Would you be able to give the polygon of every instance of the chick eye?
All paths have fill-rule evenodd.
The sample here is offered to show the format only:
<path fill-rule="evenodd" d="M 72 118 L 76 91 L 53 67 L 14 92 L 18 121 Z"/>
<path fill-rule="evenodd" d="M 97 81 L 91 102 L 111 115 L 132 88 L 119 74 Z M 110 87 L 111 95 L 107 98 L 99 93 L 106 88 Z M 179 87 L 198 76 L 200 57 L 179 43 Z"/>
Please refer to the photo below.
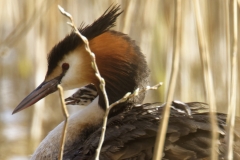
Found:
<path fill-rule="evenodd" d="M 66 71 L 67 70 L 69 69 L 69 64 L 67 63 L 63 63 L 62 65 L 62 69 Z"/>

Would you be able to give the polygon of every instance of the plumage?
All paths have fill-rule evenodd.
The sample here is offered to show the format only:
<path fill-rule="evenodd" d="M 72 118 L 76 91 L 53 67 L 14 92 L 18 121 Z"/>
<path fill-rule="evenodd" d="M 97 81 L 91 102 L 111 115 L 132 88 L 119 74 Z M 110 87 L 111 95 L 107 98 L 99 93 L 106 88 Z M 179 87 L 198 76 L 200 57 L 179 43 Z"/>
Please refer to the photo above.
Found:
<path fill-rule="evenodd" d="M 94 85 L 93 84 L 89 84 L 89 85 L 79 88 L 72 96 L 65 99 L 66 105 L 83 105 L 85 106 L 92 102 L 98 95 L 97 91 Z"/>
<path fill-rule="evenodd" d="M 91 66 L 90 58 L 84 47 L 82 40 L 74 33 L 70 33 L 51 50 L 48 57 L 48 70 L 44 82 L 25 98 L 16 108 L 13 113 L 18 112 L 30 106 L 46 96 L 56 91 L 58 83 L 62 85 L 64 89 L 69 89 L 80 88 L 77 92 L 65 100 L 67 104 L 84 104 L 88 106 L 70 116 L 64 152 L 63 159 L 68 160 L 85 160 L 94 159 L 95 153 L 99 140 L 104 112 L 106 108 L 102 92 L 100 90 L 99 83 Z M 137 88 L 142 88 L 147 85 L 149 72 L 144 55 L 141 53 L 140 48 L 127 35 L 110 29 L 115 25 L 116 18 L 121 14 L 120 7 L 116 5 L 111 7 L 98 19 L 92 24 L 88 26 L 81 26 L 79 30 L 82 34 L 88 38 L 91 50 L 95 53 L 98 67 L 102 76 L 106 82 L 106 88 L 110 104 L 120 99 L 128 92 L 132 92 Z M 109 114 L 105 139 L 100 155 L 100 159 L 105 160 L 148 160 L 152 159 L 154 145 L 158 127 L 162 117 L 161 115 L 165 106 L 165 103 L 150 103 L 142 104 L 145 94 L 144 93 L 114 107 Z M 178 101 L 173 101 L 169 121 L 164 150 L 164 155 L 163 159 L 175 160 L 190 159 L 207 159 L 210 155 L 211 127 L 208 114 L 209 110 L 208 104 L 197 102 L 185 103 Z M 57 159 L 58 154 L 63 123 L 61 123 L 46 136 L 30 159 L 43 160 Z M 224 159 L 226 152 L 225 136 L 226 114 L 217 113 L 219 140 L 219 158 Z M 239 140 L 240 134 L 240 129 L 235 129 L 234 159 L 240 159 L 240 146 Z M 238 117 L 235 122 L 239 124 L 240 120 Z"/>

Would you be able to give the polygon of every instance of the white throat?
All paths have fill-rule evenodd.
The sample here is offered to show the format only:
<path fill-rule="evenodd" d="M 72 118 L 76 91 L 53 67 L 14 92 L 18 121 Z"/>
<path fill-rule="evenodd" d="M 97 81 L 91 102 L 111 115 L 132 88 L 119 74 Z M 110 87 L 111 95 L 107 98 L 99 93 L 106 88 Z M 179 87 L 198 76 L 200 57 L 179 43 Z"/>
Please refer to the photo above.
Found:
<path fill-rule="evenodd" d="M 98 105 L 98 101 L 99 97 L 98 97 L 94 99 L 94 101 L 84 108 L 73 114 L 69 117 L 68 127 L 67 132 L 65 145 L 65 149 L 71 146 L 77 139 L 81 139 L 80 135 L 84 129 L 85 126 L 92 126 L 97 125 L 102 122 L 102 121 L 104 114 L 104 110 Z M 35 151 L 31 158 L 33 160 L 37 159 L 40 160 L 42 159 L 47 160 L 57 159 L 58 154 L 60 146 L 60 141 L 62 133 L 63 126 L 63 122 L 62 122 L 49 133 L 40 144 L 36 150 Z"/>

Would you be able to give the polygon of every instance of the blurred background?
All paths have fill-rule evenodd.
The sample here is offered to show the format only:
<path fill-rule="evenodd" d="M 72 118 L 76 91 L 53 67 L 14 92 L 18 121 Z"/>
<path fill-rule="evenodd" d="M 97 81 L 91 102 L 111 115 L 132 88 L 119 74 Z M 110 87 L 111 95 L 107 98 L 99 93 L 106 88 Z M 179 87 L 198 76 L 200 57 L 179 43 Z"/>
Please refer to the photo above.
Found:
<path fill-rule="evenodd" d="M 128 34 L 141 48 L 146 57 L 151 70 L 150 85 L 154 85 L 159 82 L 163 82 L 163 86 L 157 91 L 149 91 L 144 102 L 165 101 L 168 87 L 172 62 L 173 47 L 174 7 L 175 0 L 141 0 L 135 1 L 121 0 L 107 0 L 103 1 L 93 0 L 53 0 L 49 1 L 45 0 L 24 0 L 20 1 L 12 0 L 0 0 L 0 160 L 24 160 L 28 159 L 45 135 L 64 119 L 61 112 L 60 105 L 57 93 L 52 94 L 32 107 L 12 116 L 12 111 L 25 96 L 26 96 L 42 82 L 45 76 L 47 63 L 46 57 L 51 48 L 67 34 L 71 32 L 71 28 L 66 23 L 68 19 L 61 15 L 57 7 L 58 3 L 60 5 L 73 16 L 76 24 L 79 25 L 83 22 L 86 24 L 90 24 L 100 16 L 112 4 L 120 4 L 124 12 L 117 20 L 115 30 Z M 232 43 L 232 25 L 230 25 L 230 44 L 227 40 L 226 27 L 226 0 L 200 0 L 201 15 L 203 20 L 206 33 L 210 56 L 217 107 L 218 111 L 223 112 L 227 112 L 228 96 L 228 87 L 230 79 L 228 51 L 232 51 L 231 41 Z M 198 45 L 196 25 L 194 9 L 192 0 L 183 0 L 182 3 L 181 54 L 178 79 L 174 99 L 184 101 L 199 101 L 206 102 L 206 98 L 203 79 L 203 74 Z M 70 114 L 81 108 L 77 106 L 69 106 Z M 229 7 L 230 21 L 232 16 L 232 8 Z M 71 95 L 72 92 L 67 92 L 65 96 Z M 239 99 L 236 105 L 239 106 Z M 239 109 L 236 114 L 239 115 Z"/>

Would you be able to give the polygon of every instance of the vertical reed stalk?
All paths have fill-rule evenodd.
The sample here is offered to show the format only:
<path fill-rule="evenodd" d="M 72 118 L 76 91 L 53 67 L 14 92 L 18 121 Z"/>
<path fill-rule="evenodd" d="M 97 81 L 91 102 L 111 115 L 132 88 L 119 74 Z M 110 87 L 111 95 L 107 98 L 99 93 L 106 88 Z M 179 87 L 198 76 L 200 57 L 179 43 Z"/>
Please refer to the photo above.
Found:
<path fill-rule="evenodd" d="M 233 51 L 231 59 L 232 63 L 231 64 L 231 68 L 232 72 L 231 73 L 231 85 L 230 92 L 231 90 L 230 100 L 230 104 L 228 108 L 227 125 L 227 132 L 226 136 L 227 144 L 227 159 L 233 159 L 233 154 L 234 136 L 234 129 L 235 123 L 236 107 L 237 89 L 237 47 L 238 41 L 237 37 L 238 33 L 238 18 L 237 13 L 238 15 L 237 8 L 237 0 L 233 0 Z M 240 2 L 239 0 L 238 3 Z"/>
<path fill-rule="evenodd" d="M 167 130 L 169 117 L 171 105 L 171 101 L 172 102 L 175 90 L 176 83 L 179 67 L 179 62 L 181 43 L 181 0 L 177 0 L 175 4 L 175 13 L 174 36 L 174 46 L 173 44 L 174 50 L 173 48 L 174 53 L 172 67 L 170 82 L 170 84 L 167 96 L 167 100 L 165 108 L 162 116 L 162 120 L 159 127 L 154 150 L 154 155 L 153 159 L 156 160 L 162 159 L 163 155 L 164 146 L 165 142 L 165 138 Z"/>
<path fill-rule="evenodd" d="M 212 130 L 211 150 L 211 159 L 213 160 L 217 160 L 218 158 L 217 149 L 218 151 L 218 146 L 217 142 L 218 136 L 217 130 L 218 132 L 218 127 L 216 117 L 216 106 L 214 90 L 213 85 L 211 68 L 210 67 L 210 62 L 208 45 L 206 39 L 205 33 L 201 16 L 199 2 L 198 0 L 194 0 L 194 4 L 196 20 L 197 30 L 198 36 L 199 50 L 201 58 L 203 70 L 204 78 L 205 89 L 206 91 L 207 97 L 210 107 L 210 119 Z"/>
<path fill-rule="evenodd" d="M 65 118 L 64 125 L 62 132 L 62 135 L 60 143 L 60 148 L 58 156 L 58 160 L 62 160 L 63 156 L 63 154 L 65 142 L 67 131 L 68 120 L 69 114 L 65 104 L 63 93 L 63 89 L 60 84 L 59 86 L 58 84 L 59 95 L 61 103 L 62 109 L 63 114 Z"/>

